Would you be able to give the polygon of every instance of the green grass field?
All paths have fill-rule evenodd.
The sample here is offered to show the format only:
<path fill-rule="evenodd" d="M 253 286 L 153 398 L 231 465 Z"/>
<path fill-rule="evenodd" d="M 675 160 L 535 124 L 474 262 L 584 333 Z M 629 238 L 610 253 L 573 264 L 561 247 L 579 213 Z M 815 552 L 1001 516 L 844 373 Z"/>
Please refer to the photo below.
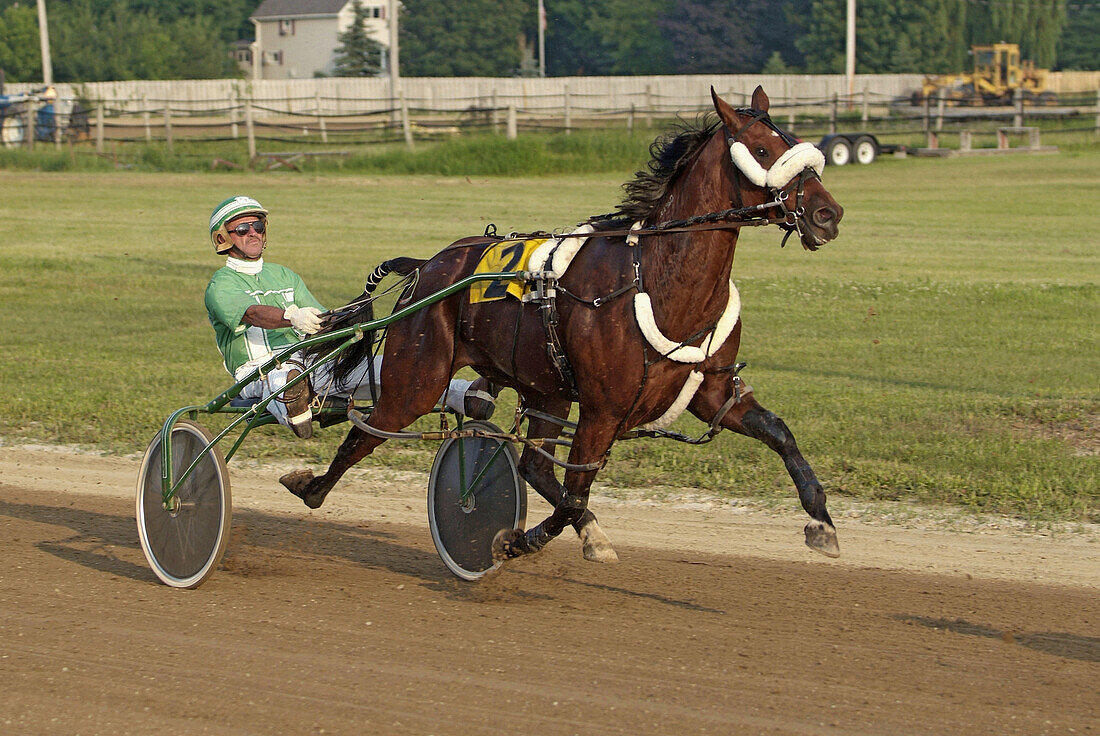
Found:
<path fill-rule="evenodd" d="M 940 160 L 883 160 L 871 166 L 828 170 L 824 181 L 846 209 L 840 239 L 816 253 L 779 247 L 779 231 L 747 231 L 739 246 L 733 274 L 743 298 L 745 376 L 763 404 L 785 418 L 830 494 L 862 499 L 903 499 L 1014 514 L 1030 520 L 1100 520 L 1100 249 L 1095 202 L 1100 201 L 1100 153 L 1082 152 L 1056 155 Z M 323 302 L 336 305 L 358 294 L 364 277 L 380 260 L 400 254 L 424 256 L 493 222 L 501 232 L 567 226 L 613 207 L 630 168 L 617 173 L 520 178 L 247 174 L 44 173 L 0 170 L 2 338 L 0 432 L 5 443 L 41 441 L 87 445 L 121 453 L 140 452 L 167 415 L 178 406 L 204 401 L 228 385 L 202 304 L 202 289 L 220 263 L 205 235 L 211 206 L 232 193 L 251 193 L 272 210 L 269 258 L 298 270 Z M 723 432 L 714 443 L 696 448 L 658 441 L 620 442 L 600 480 L 635 487 L 693 486 L 732 496 L 777 496 L 794 503 L 792 486 L 776 456 L 753 440 Z M 347 427 L 333 427 L 306 443 L 275 427 L 258 431 L 244 445 L 245 456 L 296 455 L 308 462 L 327 463 Z M 368 464 L 427 470 L 434 445 L 387 443 Z M 703 425 L 684 418 L 678 428 L 696 435 Z"/>

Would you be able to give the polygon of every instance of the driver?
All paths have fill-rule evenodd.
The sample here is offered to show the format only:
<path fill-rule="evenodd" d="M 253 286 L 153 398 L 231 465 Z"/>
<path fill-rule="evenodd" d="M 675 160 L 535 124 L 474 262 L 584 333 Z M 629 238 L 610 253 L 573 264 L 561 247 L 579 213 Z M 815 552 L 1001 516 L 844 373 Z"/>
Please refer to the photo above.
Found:
<path fill-rule="evenodd" d="M 262 256 L 267 246 L 267 210 L 251 197 L 235 195 L 219 203 L 211 214 L 208 231 L 216 253 L 227 255 L 226 265 L 215 272 L 205 291 L 205 304 L 226 369 L 239 381 L 279 351 L 320 330 L 323 308 L 296 273 L 281 265 L 265 262 Z M 328 395 L 370 399 L 366 362 L 341 386 L 321 386 L 326 365 L 267 405 L 267 410 L 302 439 L 312 437 L 311 380 Z M 482 377 L 473 382 L 455 378 L 439 402 L 474 419 L 488 419 L 496 408 L 492 384 Z M 284 386 L 305 370 L 304 359 L 299 354 L 241 389 L 241 398 L 260 400 L 281 392 Z M 375 376 L 380 375 L 381 357 L 374 359 Z"/>

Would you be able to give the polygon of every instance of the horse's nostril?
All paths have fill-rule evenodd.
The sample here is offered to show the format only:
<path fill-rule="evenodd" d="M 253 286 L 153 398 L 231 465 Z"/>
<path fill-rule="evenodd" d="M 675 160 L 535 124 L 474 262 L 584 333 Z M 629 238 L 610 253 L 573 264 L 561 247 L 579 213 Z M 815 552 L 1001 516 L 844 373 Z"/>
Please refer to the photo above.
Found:
<path fill-rule="evenodd" d="M 837 213 L 831 208 L 825 206 L 814 211 L 813 216 L 814 223 L 820 226 L 824 227 L 837 221 Z"/>

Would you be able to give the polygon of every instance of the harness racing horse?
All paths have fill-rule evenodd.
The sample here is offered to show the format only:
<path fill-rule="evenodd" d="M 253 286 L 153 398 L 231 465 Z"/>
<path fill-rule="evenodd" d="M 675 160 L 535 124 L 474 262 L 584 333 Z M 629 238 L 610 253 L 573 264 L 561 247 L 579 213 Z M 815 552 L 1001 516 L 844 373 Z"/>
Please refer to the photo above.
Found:
<path fill-rule="evenodd" d="M 835 529 L 826 508 L 826 494 L 783 421 L 760 405 L 735 372 L 740 337 L 739 300 L 730 278 L 739 226 L 762 223 L 744 221 L 746 211 L 764 213 L 763 224 L 778 224 L 810 251 L 837 237 L 843 210 L 819 180 L 824 158 L 810 143 L 799 143 L 769 120 L 769 97 L 757 86 L 748 109 L 735 109 L 711 91 L 718 120 L 655 140 L 648 169 L 624 186 L 626 197 L 616 213 L 589 222 L 593 230 L 557 282 L 556 321 L 544 319 L 546 303 L 510 299 L 474 304 L 464 289 L 389 326 L 381 372 L 382 391 L 366 424 L 380 435 L 353 427 L 324 475 L 295 470 L 280 481 L 311 508 L 318 507 L 343 473 L 384 441 L 383 433 L 400 431 L 431 410 L 457 370 L 469 366 L 498 385 L 516 389 L 529 420 L 527 439 L 558 438 L 563 429 L 554 417 L 567 417 L 574 401 L 580 409 L 562 485 L 556 478 L 549 454 L 525 446 L 520 462 L 521 475 L 555 508 L 548 518 L 526 530 L 502 530 L 494 541 L 494 555 L 503 560 L 538 551 L 570 524 L 580 536 L 586 560 L 615 561 L 617 555 L 588 507 L 589 488 L 617 438 L 664 425 L 684 408 L 711 426 L 712 434 L 723 427 L 761 441 L 781 456 L 810 520 L 805 529 L 806 545 L 831 557 L 840 554 Z M 501 238 L 486 236 L 461 239 L 427 260 L 397 258 L 382 265 L 403 274 L 419 268 L 419 277 L 401 305 L 437 292 L 474 272 L 482 253 Z M 732 213 L 743 220 L 735 223 L 717 215 L 683 221 L 701 213 Z M 341 360 L 350 364 L 365 356 L 348 354 Z"/>

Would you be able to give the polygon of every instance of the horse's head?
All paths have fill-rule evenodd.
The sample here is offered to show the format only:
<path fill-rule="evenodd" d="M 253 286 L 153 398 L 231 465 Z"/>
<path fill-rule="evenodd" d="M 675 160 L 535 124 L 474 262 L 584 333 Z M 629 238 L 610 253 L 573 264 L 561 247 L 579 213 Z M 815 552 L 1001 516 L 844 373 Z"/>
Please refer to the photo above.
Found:
<path fill-rule="evenodd" d="M 800 142 L 777 126 L 768 115 L 769 99 L 760 86 L 754 91 L 750 108 L 736 109 L 718 97 L 712 86 L 711 92 L 715 108 L 724 125 L 724 132 L 735 172 L 735 185 L 741 189 L 741 205 L 749 205 L 775 201 L 784 220 L 783 227 L 797 232 L 804 247 L 812 250 L 837 237 L 843 209 L 823 186 L 820 177 L 824 164 L 824 156 L 812 144 Z"/>

